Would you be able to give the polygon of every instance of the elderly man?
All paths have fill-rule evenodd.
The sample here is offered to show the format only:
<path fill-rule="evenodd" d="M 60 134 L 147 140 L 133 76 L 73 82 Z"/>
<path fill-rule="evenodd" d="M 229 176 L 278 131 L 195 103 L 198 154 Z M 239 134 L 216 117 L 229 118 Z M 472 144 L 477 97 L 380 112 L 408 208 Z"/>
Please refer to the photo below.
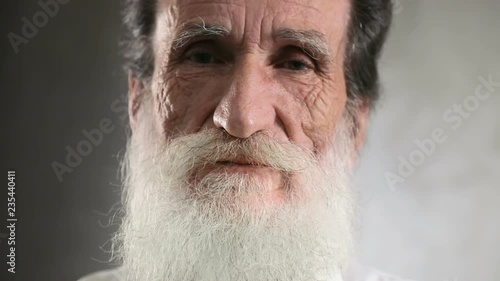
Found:
<path fill-rule="evenodd" d="M 383 280 L 380 274 L 352 263 L 355 198 L 349 184 L 349 175 L 364 140 L 369 111 L 378 95 L 376 62 L 391 20 L 391 2 L 386 0 L 127 0 L 125 22 L 130 34 L 127 52 L 129 75 L 129 110 L 131 134 L 124 162 L 124 215 L 122 225 L 114 240 L 113 255 L 124 264 L 117 270 L 98 273 L 81 280 L 173 281 L 300 280 Z"/>

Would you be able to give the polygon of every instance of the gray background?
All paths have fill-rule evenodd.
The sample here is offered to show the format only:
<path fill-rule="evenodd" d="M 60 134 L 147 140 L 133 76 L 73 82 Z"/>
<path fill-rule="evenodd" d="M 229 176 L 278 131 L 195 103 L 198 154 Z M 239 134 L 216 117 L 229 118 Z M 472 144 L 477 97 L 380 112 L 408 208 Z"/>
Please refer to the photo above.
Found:
<path fill-rule="evenodd" d="M 500 170 L 499 88 L 485 101 L 455 130 L 442 118 L 445 112 L 472 94 L 479 83 L 478 76 L 500 73 L 500 17 L 500 0 L 469 1 L 451 0 L 399 0 L 392 33 L 380 65 L 384 87 L 384 96 L 372 118 L 367 143 L 360 160 L 355 182 L 361 196 L 363 225 L 360 229 L 360 259 L 363 263 L 413 280 L 444 281 L 500 281 L 500 191 L 498 182 Z M 110 211 L 119 198 L 118 159 L 124 148 L 126 121 L 120 108 L 125 103 L 121 99 L 126 92 L 126 80 L 120 65 L 118 46 L 120 35 L 120 1 L 74 0 L 63 6 L 34 37 L 15 54 L 6 35 L 10 32 L 21 33 L 23 16 L 30 18 L 41 9 L 35 1 L 5 0 L 0 11 L 2 39 L 1 43 L 2 151 L 2 171 L 15 168 L 17 176 L 17 272 L 15 276 L 5 274 L 6 239 L 0 239 L 0 280 L 52 281 L 75 280 L 84 274 L 112 266 L 107 263 L 110 236 L 117 226 L 110 224 Z M 414 141 L 428 138 L 435 128 L 442 128 L 448 137 L 447 141 L 436 148 L 405 182 L 391 189 L 383 175 L 387 172 L 397 172 L 400 156 L 406 158 L 417 149 Z M 65 163 L 67 145 L 74 148 L 86 138 L 81 131 L 99 129 L 99 123 L 107 117 L 115 127 L 71 173 L 64 174 L 62 183 L 58 180 L 51 166 L 54 161 Z M 1 206 L 0 219 L 0 234 L 5 232 L 5 212 Z M 0 193 L 2 206 L 6 206 L 6 186 Z"/>

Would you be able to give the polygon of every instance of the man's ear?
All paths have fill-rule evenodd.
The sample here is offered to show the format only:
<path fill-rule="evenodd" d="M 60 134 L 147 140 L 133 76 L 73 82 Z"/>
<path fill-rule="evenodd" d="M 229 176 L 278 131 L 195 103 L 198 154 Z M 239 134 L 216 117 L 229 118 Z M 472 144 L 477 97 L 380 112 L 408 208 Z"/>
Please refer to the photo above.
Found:
<path fill-rule="evenodd" d="M 354 134 L 355 142 L 355 151 L 354 160 L 356 160 L 357 156 L 362 148 L 365 141 L 367 126 L 369 118 L 370 112 L 370 107 L 367 101 L 363 101 L 361 105 L 356 110 Z"/>
<path fill-rule="evenodd" d="M 130 126 L 132 130 L 132 134 L 135 130 L 138 122 L 137 117 L 138 111 L 141 104 L 141 100 L 144 87 L 143 81 L 138 79 L 130 72 L 128 76 L 129 96 L 128 109 Z"/>

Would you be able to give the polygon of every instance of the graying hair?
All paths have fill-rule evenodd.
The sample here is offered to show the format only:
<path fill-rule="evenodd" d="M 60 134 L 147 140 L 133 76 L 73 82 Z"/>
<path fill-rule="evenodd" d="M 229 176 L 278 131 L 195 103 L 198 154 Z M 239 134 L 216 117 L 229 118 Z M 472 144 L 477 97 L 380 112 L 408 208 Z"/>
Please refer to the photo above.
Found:
<path fill-rule="evenodd" d="M 318 60 L 320 56 L 327 57 L 330 55 L 330 50 L 321 33 L 316 31 L 304 30 L 296 30 L 287 28 L 283 28 L 278 31 L 275 36 L 276 37 L 287 40 L 292 40 L 298 42 L 302 45 L 302 49 L 310 56 L 314 59 Z"/>
<path fill-rule="evenodd" d="M 344 65 L 347 94 L 350 100 L 357 99 L 368 105 L 372 106 L 379 96 L 379 78 L 377 66 L 377 61 L 379 57 L 392 21 L 392 0 L 351 0 L 350 22 L 347 32 L 347 41 L 345 47 L 346 52 Z M 123 45 L 125 49 L 126 69 L 137 79 L 147 79 L 152 76 L 154 67 L 154 59 L 151 44 L 151 35 L 154 29 L 156 17 L 157 0 L 125 0 L 124 23 L 127 31 L 127 38 Z M 206 31 L 215 31 L 217 35 L 226 30 L 211 30 Z"/>
<path fill-rule="evenodd" d="M 204 20 L 200 18 L 201 24 L 196 23 L 194 24 L 185 26 L 177 37 L 173 40 L 172 44 L 174 49 L 179 49 L 188 44 L 191 39 L 197 37 L 213 37 L 224 36 L 229 34 L 229 30 L 225 27 L 221 25 L 213 24 L 207 26 L 204 21 Z"/>

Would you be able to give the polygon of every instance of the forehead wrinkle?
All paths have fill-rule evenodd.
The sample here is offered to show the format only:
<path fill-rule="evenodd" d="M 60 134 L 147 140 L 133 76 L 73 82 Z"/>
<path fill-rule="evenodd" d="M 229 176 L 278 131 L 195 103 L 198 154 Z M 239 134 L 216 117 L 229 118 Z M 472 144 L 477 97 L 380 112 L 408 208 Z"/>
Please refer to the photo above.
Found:
<path fill-rule="evenodd" d="M 174 38 L 172 42 L 173 50 L 181 48 L 191 41 L 198 38 L 204 38 L 225 37 L 229 36 L 230 30 L 224 26 L 220 24 L 206 24 L 203 19 L 199 18 L 201 20 L 198 22 L 192 22 L 184 24 L 175 32 Z"/>
<path fill-rule="evenodd" d="M 301 46 L 304 51 L 310 55 L 313 59 L 318 60 L 322 57 L 330 57 L 331 52 L 328 44 L 323 33 L 315 30 L 300 30 L 288 28 L 282 28 L 277 30 L 273 35 L 274 40 L 278 40 L 291 41 L 296 43 Z"/>
<path fill-rule="evenodd" d="M 290 0 L 283 0 L 284 3 L 292 4 L 305 8 L 311 9 L 318 13 L 322 14 L 323 11 L 313 6 L 306 4 L 300 2 L 302 1 Z"/>

